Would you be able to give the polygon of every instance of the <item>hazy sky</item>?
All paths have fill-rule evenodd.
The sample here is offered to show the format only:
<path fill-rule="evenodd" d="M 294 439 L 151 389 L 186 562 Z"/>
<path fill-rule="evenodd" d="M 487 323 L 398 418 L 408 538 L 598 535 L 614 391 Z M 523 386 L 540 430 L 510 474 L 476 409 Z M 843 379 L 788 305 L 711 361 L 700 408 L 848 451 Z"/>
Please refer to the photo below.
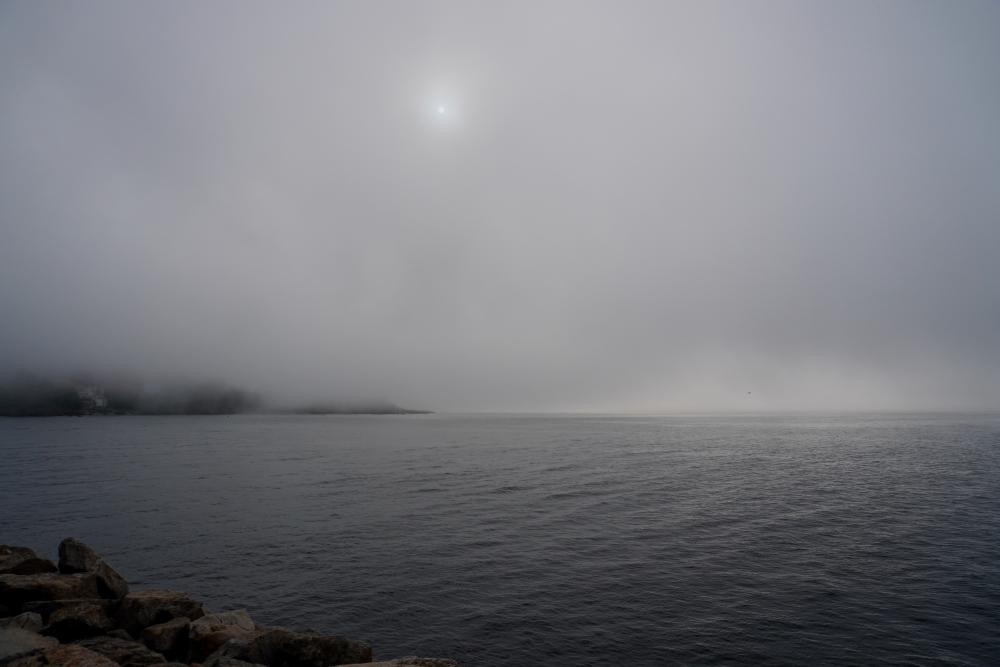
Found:
<path fill-rule="evenodd" d="M 223 379 L 285 399 L 366 396 L 432 410 L 686 410 L 1000 408 L 1000 2 L 837 2 L 824 3 L 422 2 L 0 2 L 0 371 L 22 368 L 55 373 L 79 369 Z"/>

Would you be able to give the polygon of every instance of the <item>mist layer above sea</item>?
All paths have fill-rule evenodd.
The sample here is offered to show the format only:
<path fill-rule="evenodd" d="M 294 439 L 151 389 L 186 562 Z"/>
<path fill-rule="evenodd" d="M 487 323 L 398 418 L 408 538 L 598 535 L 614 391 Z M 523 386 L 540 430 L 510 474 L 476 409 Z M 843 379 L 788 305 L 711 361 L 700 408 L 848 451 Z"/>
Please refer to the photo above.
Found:
<path fill-rule="evenodd" d="M 138 589 L 160 587 L 184 589 L 215 611 L 245 607 L 258 623 L 319 630 L 372 642 L 377 659 L 411 654 L 454 657 L 467 667 L 710 664 L 743 665 L 996 665 L 1000 656 L 1000 415 L 644 416 L 357 416 L 112 417 L 0 419 L 0 542 L 26 545 L 51 558 L 60 539 L 73 535 L 92 545 Z"/>

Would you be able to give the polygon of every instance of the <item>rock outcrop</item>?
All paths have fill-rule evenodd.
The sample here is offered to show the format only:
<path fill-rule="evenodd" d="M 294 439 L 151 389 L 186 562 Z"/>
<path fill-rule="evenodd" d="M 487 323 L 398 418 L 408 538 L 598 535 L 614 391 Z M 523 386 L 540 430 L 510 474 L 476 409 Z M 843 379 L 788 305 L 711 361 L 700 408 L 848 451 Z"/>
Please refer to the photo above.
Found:
<path fill-rule="evenodd" d="M 65 574 L 92 572 L 97 578 L 98 587 L 101 597 L 111 599 L 120 599 L 129 593 L 129 586 L 123 577 L 100 557 L 94 550 L 82 542 L 74 538 L 67 538 L 59 546 L 59 571 Z"/>
<path fill-rule="evenodd" d="M 24 575 L 8 574 L 0 575 L 0 604 L 10 609 L 15 613 L 20 613 L 22 607 L 26 602 L 78 599 L 97 599 L 101 597 L 98 590 L 96 576 L 92 573 L 66 575 L 66 574 L 46 573 L 42 574 Z"/>
<path fill-rule="evenodd" d="M 59 544 L 59 564 L 38 557 L 32 549 L 0 545 L 0 667 L 328 667 L 365 664 L 374 667 L 457 667 L 455 660 L 409 657 L 372 664 L 372 647 L 364 642 L 311 631 L 296 632 L 285 628 L 256 625 L 245 609 L 209 614 L 185 592 L 165 589 L 130 591 L 126 580 L 92 549 L 73 537 Z"/>
<path fill-rule="evenodd" d="M 266 667 L 255 663 L 250 663 L 232 658 L 222 656 L 214 659 L 213 662 L 214 667 Z"/>
<path fill-rule="evenodd" d="M 182 660 L 186 658 L 189 648 L 189 642 L 188 637 L 190 620 L 186 617 L 180 617 L 167 622 L 150 626 L 142 631 L 141 640 L 148 648 L 162 654 L 169 660 Z"/>
<path fill-rule="evenodd" d="M 166 662 L 165 656 L 149 649 L 139 642 L 124 640 L 107 636 L 99 636 L 74 642 L 78 645 L 100 654 L 123 667 L 146 667 L 152 665 L 160 665 Z"/>
<path fill-rule="evenodd" d="M 245 662 L 261 664 L 270 667 L 324 667 L 355 663 L 367 663 L 372 661 L 372 650 L 370 645 L 364 642 L 312 632 L 296 632 L 283 628 L 265 628 L 244 636 L 229 640 L 215 653 L 205 661 L 205 667 L 215 667 L 214 660 L 223 657 L 233 658 Z"/>
<path fill-rule="evenodd" d="M 45 650 L 29 657 L 10 663 L 10 667 L 116 667 L 116 663 L 99 654 L 80 646 L 72 645 L 59 645 Z"/>
<path fill-rule="evenodd" d="M 57 571 L 56 565 L 52 561 L 40 558 L 29 548 L 0 545 L 0 574 L 14 574 L 25 575 L 47 573 L 53 573 Z"/>
<path fill-rule="evenodd" d="M 247 635 L 255 631 L 255 624 L 245 609 L 227 612 L 208 614 L 190 623 L 188 631 L 189 647 L 188 662 L 200 663 L 231 639 Z"/>
<path fill-rule="evenodd" d="M 116 623 L 108 612 L 109 605 L 103 600 L 84 600 L 71 605 L 64 606 L 52 612 L 45 627 L 41 630 L 41 634 L 56 637 L 62 642 L 68 642 L 104 634 L 115 629 Z"/>
<path fill-rule="evenodd" d="M 120 627 L 136 638 L 140 637 L 143 630 L 149 626 L 164 623 L 177 618 L 187 618 L 195 621 L 205 615 L 201 602 L 192 600 L 186 592 L 162 589 L 131 592 L 123 598 L 117 616 Z"/>
<path fill-rule="evenodd" d="M 42 617 L 43 625 L 48 623 L 52 614 L 57 611 L 66 607 L 78 605 L 82 603 L 90 603 L 98 605 L 105 609 L 109 617 L 114 617 L 118 609 L 118 605 L 117 601 L 89 598 L 91 599 L 73 599 L 25 602 L 22 606 L 22 612 L 26 612 L 37 613 Z"/>
<path fill-rule="evenodd" d="M 45 637 L 35 632 L 16 627 L 0 628 L 0 666 L 55 646 L 59 644 L 58 640 L 50 637 Z"/>
<path fill-rule="evenodd" d="M 43 619 L 38 613 L 26 612 L 15 616 L 0 619 L 0 629 L 5 628 L 17 628 L 38 633 L 44 625 Z"/>
<path fill-rule="evenodd" d="M 419 667 L 457 667 L 457 661 L 451 659 L 429 658 L 423 658 L 412 656 L 392 660 L 367 663 L 363 663 L 367 667 L 406 667 L 410 666 Z M 348 665 L 342 667 L 359 667 L 359 665 Z"/>

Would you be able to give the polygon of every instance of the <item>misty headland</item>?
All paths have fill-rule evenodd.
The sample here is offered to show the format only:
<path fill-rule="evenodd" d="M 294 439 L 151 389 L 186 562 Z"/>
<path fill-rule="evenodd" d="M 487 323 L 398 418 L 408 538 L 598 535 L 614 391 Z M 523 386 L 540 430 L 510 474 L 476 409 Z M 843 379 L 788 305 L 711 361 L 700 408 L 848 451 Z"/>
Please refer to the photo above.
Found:
<path fill-rule="evenodd" d="M 262 393 L 220 382 L 201 382 L 177 380 L 161 383 L 144 382 L 136 379 L 110 378 L 81 373 L 60 378 L 47 377 L 22 371 L 0 385 L 0 416 L 19 417 L 109 415 L 225 415 L 261 412 L 318 415 L 340 415 L 373 414 L 384 415 L 429 414 L 429 411 L 404 409 L 386 400 L 338 400 L 316 401 L 295 405 L 281 405 L 268 400 Z"/>

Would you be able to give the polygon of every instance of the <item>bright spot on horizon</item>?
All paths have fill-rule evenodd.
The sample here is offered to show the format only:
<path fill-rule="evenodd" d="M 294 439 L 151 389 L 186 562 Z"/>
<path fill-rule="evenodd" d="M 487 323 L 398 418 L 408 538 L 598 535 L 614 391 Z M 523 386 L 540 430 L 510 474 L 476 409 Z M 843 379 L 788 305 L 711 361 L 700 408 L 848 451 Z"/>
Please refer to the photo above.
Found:
<path fill-rule="evenodd" d="M 438 107 L 438 112 L 439 114 L 443 114 L 445 111 L 445 107 L 441 106 Z"/>

